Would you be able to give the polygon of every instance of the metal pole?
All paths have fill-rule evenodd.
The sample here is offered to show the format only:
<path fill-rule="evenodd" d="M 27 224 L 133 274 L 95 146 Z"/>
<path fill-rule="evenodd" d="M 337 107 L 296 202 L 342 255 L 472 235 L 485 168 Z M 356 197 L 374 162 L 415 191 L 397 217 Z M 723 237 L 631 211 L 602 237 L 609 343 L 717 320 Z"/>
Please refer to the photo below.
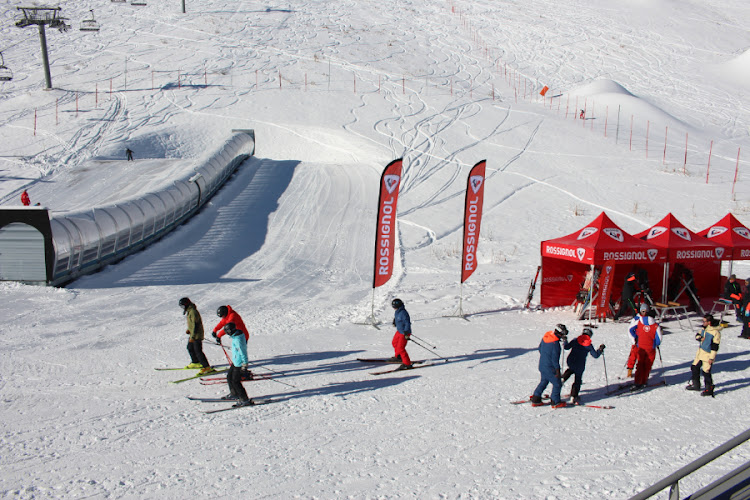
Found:
<path fill-rule="evenodd" d="M 186 13 L 186 11 L 185 0 L 182 0 L 182 13 Z"/>
<path fill-rule="evenodd" d="M 38 26 L 41 46 L 43 63 L 45 75 L 46 90 L 51 90 L 52 88 L 51 76 L 46 40 L 45 25 L 41 22 Z"/>
<path fill-rule="evenodd" d="M 631 498 L 630 500 L 644 500 L 658 493 L 666 488 L 677 484 L 679 480 L 697 470 L 720 456 L 750 439 L 750 428 L 741 434 L 731 439 L 720 446 L 687 465 Z"/>

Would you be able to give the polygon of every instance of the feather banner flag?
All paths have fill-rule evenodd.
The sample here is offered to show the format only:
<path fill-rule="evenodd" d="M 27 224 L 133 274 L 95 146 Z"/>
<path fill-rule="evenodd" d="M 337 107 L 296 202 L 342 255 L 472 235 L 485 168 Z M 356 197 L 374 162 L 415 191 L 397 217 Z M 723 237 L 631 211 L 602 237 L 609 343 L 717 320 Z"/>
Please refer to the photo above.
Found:
<path fill-rule="evenodd" d="M 481 224 L 484 192 L 486 160 L 482 160 L 475 165 L 470 171 L 467 184 L 464 219 L 463 244 L 461 283 L 465 282 L 476 269 L 477 263 L 476 257 Z"/>
<path fill-rule="evenodd" d="M 389 280 L 393 271 L 395 251 L 396 214 L 400 180 L 401 180 L 403 159 L 398 159 L 393 161 L 385 168 L 381 177 L 380 185 L 375 246 L 375 255 L 373 288 L 381 286 Z"/>

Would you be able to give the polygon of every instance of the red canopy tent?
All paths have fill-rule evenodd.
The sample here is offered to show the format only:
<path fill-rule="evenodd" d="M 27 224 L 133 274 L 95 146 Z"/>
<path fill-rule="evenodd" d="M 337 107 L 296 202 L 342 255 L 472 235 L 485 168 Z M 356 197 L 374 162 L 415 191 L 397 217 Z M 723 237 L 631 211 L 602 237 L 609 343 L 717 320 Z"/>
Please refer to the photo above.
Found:
<path fill-rule="evenodd" d="M 750 259 L 750 230 L 740 222 L 730 213 L 713 225 L 697 234 L 727 249 L 723 257 L 726 260 L 746 260 Z"/>
<path fill-rule="evenodd" d="M 601 265 L 610 260 L 616 262 L 616 271 L 613 279 L 615 284 L 621 283 L 633 264 L 641 265 L 666 262 L 666 252 L 663 248 L 647 243 L 628 234 L 618 227 L 603 211 L 599 216 L 584 228 L 566 236 L 541 242 L 542 269 L 541 302 L 542 307 L 550 307 L 570 305 L 578 292 L 587 272 L 592 266 Z M 615 286 L 613 294 L 618 292 Z M 630 264 L 625 267 L 619 264 Z"/>
<path fill-rule="evenodd" d="M 708 297 L 717 297 L 720 293 L 720 262 L 726 253 L 726 248 L 695 233 L 687 228 L 670 213 L 655 225 L 648 229 L 633 236 L 667 250 L 667 261 L 663 267 L 662 281 L 660 287 L 652 281 L 651 286 L 655 295 L 661 298 L 663 302 L 679 298 L 685 286 L 682 279 L 692 276 L 698 295 Z M 658 266 L 651 266 L 648 270 L 658 274 Z M 671 276 L 669 267 L 674 263 L 674 269 Z"/>

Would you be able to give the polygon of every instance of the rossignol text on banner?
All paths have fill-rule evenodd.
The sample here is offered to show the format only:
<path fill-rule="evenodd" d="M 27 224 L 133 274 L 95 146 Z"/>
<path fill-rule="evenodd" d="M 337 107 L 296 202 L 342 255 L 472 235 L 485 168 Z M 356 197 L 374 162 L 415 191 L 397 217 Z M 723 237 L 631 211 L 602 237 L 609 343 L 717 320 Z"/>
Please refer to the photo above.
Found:
<path fill-rule="evenodd" d="M 396 214 L 399 188 L 402 172 L 402 158 L 393 161 L 385 168 L 381 177 L 378 207 L 375 247 L 375 258 L 373 288 L 379 287 L 387 282 L 392 276 L 395 253 Z"/>
<path fill-rule="evenodd" d="M 596 303 L 596 313 L 597 317 L 606 320 L 609 310 L 610 297 L 612 292 L 615 267 L 615 260 L 610 260 L 605 263 L 601 272 L 598 285 L 599 297 Z"/>
<path fill-rule="evenodd" d="M 468 178 L 465 203 L 462 264 L 461 283 L 465 282 L 477 268 L 477 251 L 482 215 L 485 175 L 486 160 L 482 160 L 475 165 L 471 170 Z"/>

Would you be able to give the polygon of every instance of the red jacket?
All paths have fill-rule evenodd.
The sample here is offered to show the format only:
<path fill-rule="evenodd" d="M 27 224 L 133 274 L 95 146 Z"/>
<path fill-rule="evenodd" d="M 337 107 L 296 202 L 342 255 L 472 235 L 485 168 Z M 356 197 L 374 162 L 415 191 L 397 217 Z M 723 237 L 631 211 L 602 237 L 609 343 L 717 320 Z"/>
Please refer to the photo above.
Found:
<path fill-rule="evenodd" d="M 229 323 L 234 323 L 236 328 L 237 329 L 243 331 L 247 342 L 249 339 L 249 333 L 242 319 L 238 313 L 231 308 L 231 306 L 227 306 L 228 314 L 223 318 L 220 321 L 213 330 L 214 333 L 217 333 L 217 338 L 221 338 L 225 333 L 223 329 L 224 326 Z"/>
<path fill-rule="evenodd" d="M 21 196 L 21 200 L 23 205 L 25 206 L 29 206 L 30 204 L 30 199 L 28 193 L 24 190 Z"/>

